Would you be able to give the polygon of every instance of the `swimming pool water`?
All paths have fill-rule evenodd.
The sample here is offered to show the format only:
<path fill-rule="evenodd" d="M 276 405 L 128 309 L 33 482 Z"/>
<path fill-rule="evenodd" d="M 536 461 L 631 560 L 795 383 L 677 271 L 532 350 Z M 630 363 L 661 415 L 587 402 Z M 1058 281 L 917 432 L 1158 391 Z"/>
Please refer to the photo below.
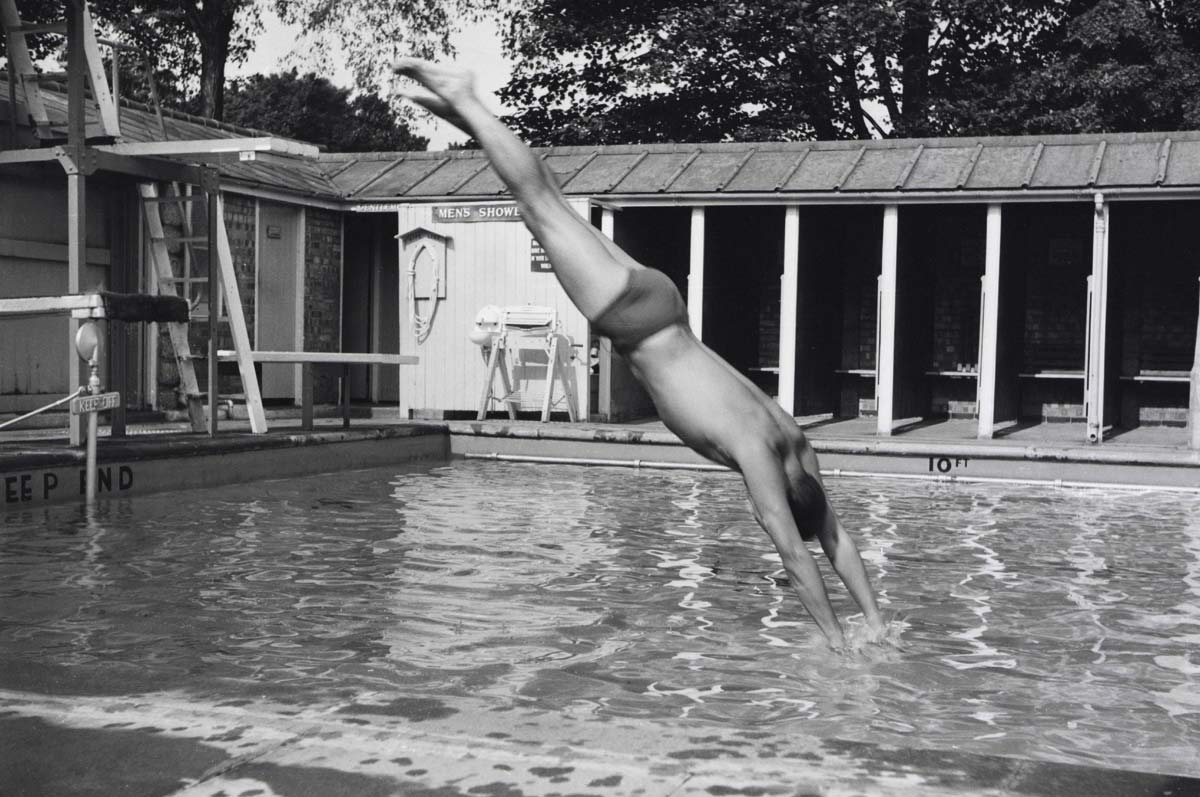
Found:
<path fill-rule="evenodd" d="M 369 693 L 398 694 L 437 706 L 512 706 L 586 718 L 640 718 L 644 722 L 714 724 L 941 750 L 954 750 L 1200 776 L 1200 499 L 1170 493 L 1048 489 L 859 479 L 830 480 L 832 498 L 859 544 L 896 642 L 839 657 L 827 649 L 791 591 L 769 542 L 750 517 L 742 486 L 733 475 L 458 461 L 445 467 L 374 470 L 114 500 L 87 517 L 74 505 L 0 516 L 0 688 L 47 694 L 118 695 L 180 689 L 199 700 L 275 699 L 314 707 Z M 836 610 L 853 625 L 855 608 L 823 558 L 821 565 Z"/>

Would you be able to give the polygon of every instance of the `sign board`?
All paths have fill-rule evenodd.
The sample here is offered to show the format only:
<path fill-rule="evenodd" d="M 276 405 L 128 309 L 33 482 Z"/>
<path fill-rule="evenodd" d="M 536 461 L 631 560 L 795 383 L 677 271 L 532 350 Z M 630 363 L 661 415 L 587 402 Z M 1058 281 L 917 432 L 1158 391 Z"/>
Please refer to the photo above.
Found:
<path fill-rule="evenodd" d="M 72 399 L 70 403 L 70 412 L 73 416 L 113 409 L 120 405 L 120 393 L 116 392 L 84 396 Z"/>
<path fill-rule="evenodd" d="M 474 204 L 439 206 L 433 208 L 433 221 L 440 223 L 502 222 L 503 221 L 518 222 L 522 220 L 518 206 L 514 203 L 499 203 L 495 204 Z"/>
<path fill-rule="evenodd" d="M 544 273 L 553 272 L 553 267 L 545 251 L 536 239 L 532 239 L 531 244 L 531 249 L 530 264 L 532 272 L 540 272 Z"/>

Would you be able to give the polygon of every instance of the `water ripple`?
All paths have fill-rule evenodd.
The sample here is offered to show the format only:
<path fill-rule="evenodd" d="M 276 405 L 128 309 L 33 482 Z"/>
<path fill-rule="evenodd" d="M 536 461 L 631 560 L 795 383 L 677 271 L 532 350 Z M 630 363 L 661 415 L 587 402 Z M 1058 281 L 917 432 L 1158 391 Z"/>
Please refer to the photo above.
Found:
<path fill-rule="evenodd" d="M 374 470 L 111 501 L 89 517 L 68 506 L 0 517 L 0 684 L 93 695 L 177 688 L 220 700 L 267 694 L 297 703 L 330 704 L 367 693 L 446 698 L 460 694 L 587 717 L 770 726 L 844 738 L 1200 775 L 1200 500 L 1174 495 L 831 479 L 832 500 L 859 546 L 891 627 L 891 646 L 860 645 L 846 657 L 831 653 L 793 595 L 775 552 L 749 515 L 743 486 L 733 475 L 458 462 L 449 467 Z M 856 607 L 822 562 L 835 608 L 858 643 L 863 633 Z"/>

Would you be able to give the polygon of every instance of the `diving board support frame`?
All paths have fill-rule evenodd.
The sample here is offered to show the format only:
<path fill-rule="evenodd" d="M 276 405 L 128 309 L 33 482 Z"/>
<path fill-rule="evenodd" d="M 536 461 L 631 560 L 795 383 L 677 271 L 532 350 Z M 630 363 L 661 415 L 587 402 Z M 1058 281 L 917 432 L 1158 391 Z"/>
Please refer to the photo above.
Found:
<path fill-rule="evenodd" d="M 1002 206 L 996 202 L 986 206 L 985 265 L 981 286 L 981 315 L 978 360 L 977 412 L 978 420 L 977 438 L 982 439 L 991 439 L 995 431 L 995 419 L 999 334 L 999 317 L 1002 215 Z"/>
<path fill-rule="evenodd" d="M 301 369 L 301 428 L 306 431 L 314 429 L 313 392 L 315 367 L 341 367 L 339 404 L 344 428 L 350 428 L 350 392 L 349 369 L 355 365 L 414 365 L 420 363 L 417 356 L 385 353 L 308 352 L 300 351 L 255 351 L 241 352 L 230 350 L 218 350 L 215 357 L 222 361 L 235 361 L 240 363 L 244 354 L 253 363 L 277 363 L 299 365 Z"/>
<path fill-rule="evenodd" d="M 881 268 L 879 278 L 877 300 L 878 306 L 876 336 L 876 393 L 877 435 L 889 436 L 893 433 L 894 419 L 895 368 L 896 296 L 898 257 L 898 238 L 899 206 L 895 204 L 886 204 L 883 210 L 883 225 L 881 255 Z"/>
<path fill-rule="evenodd" d="M 261 394 L 252 356 L 252 351 L 242 305 L 226 227 L 224 223 L 224 199 L 218 194 L 216 198 L 216 216 L 213 223 L 216 233 L 216 255 L 226 312 L 235 349 L 235 355 L 245 394 L 246 406 L 252 432 L 256 434 L 266 433 L 267 429 Z M 210 408 L 212 417 L 216 418 L 216 406 Z M 210 307 L 210 319 L 218 309 Z M 210 305 L 216 301 L 216 296 L 210 296 Z M 210 364 L 210 374 L 216 370 Z M 214 388 L 210 384 L 210 396 Z M 210 253 L 210 269 L 212 259 Z"/>
<path fill-rule="evenodd" d="M 784 227 L 783 270 L 781 277 L 781 293 L 778 392 L 778 402 L 789 415 L 795 415 L 795 388 L 796 372 L 799 270 L 800 222 L 800 207 L 795 205 L 788 205 L 785 210 Z"/>

